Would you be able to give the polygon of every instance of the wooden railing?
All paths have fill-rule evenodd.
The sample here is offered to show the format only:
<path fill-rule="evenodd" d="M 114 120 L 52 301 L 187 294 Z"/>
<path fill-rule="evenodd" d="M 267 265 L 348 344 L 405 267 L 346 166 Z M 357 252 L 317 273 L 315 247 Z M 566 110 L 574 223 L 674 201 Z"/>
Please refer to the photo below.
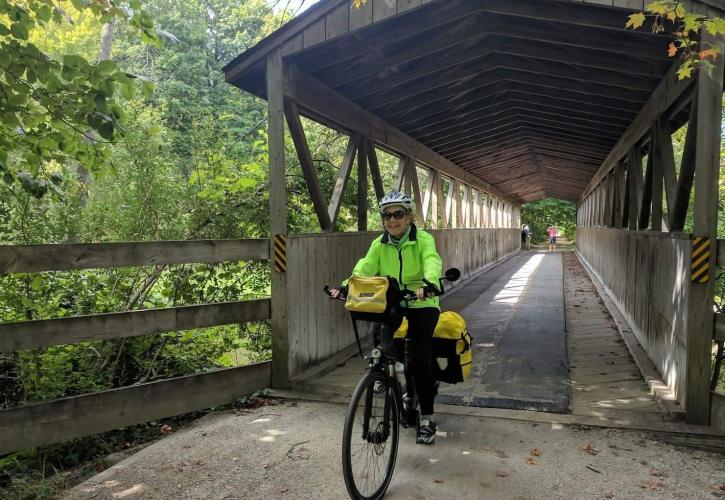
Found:
<path fill-rule="evenodd" d="M 13 451 L 48 444 L 223 404 L 270 385 L 271 379 L 271 363 L 267 362 L 165 380 L 23 406 L 0 411 L 0 455 Z M 271 299 L 206 304 L 0 324 L 0 353 L 89 341 L 93 341 L 264 320 L 270 319 Z M 12 245 L 0 246 L 0 275 L 4 274 L 115 267 L 159 265 L 269 259 L 269 241 L 265 239 L 248 240 L 220 240 L 16 246 Z"/>

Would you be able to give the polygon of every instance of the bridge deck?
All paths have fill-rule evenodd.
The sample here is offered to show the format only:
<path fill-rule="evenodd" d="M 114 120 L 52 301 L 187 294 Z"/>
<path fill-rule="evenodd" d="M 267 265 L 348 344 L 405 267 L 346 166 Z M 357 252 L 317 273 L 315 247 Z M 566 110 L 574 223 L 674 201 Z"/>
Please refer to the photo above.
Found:
<path fill-rule="evenodd" d="M 445 404 L 566 413 L 610 419 L 614 421 L 661 421 L 676 418 L 678 414 L 665 410 L 650 393 L 610 314 L 585 271 L 573 253 L 528 252 L 517 255 L 475 278 L 445 301 L 442 308 L 460 312 L 467 321 L 474 343 L 474 365 L 471 378 L 464 383 L 450 386 L 443 383 L 437 401 Z M 296 387 L 307 392 L 330 395 L 342 399 L 348 397 L 364 370 L 364 362 L 355 356 L 342 366 L 323 376 L 308 380 Z"/>

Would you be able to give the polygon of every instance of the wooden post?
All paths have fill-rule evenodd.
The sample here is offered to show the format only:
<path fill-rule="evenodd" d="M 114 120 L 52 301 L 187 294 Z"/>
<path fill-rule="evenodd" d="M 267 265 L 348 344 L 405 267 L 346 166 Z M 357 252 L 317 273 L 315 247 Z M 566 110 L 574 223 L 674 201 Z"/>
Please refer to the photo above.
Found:
<path fill-rule="evenodd" d="M 443 188 L 443 180 L 440 172 L 436 172 L 436 180 L 438 197 L 438 204 L 440 207 L 441 228 L 448 228 L 448 213 L 449 209 L 448 200 L 444 195 Z"/>
<path fill-rule="evenodd" d="M 652 192 L 651 197 L 652 201 L 651 218 L 651 229 L 658 232 L 662 232 L 663 214 L 662 206 L 663 198 L 663 168 L 664 170 L 662 140 L 665 139 L 669 141 L 669 137 L 665 138 L 661 137 L 661 130 L 656 124 L 653 130 L 653 145 L 650 152 L 653 156 L 652 187 Z"/>
<path fill-rule="evenodd" d="M 691 104 L 691 108 L 681 163 L 679 176 L 673 197 L 673 201 L 671 211 L 669 215 L 669 222 L 670 232 L 682 231 L 685 221 L 690 200 L 691 190 L 694 178 L 695 168 L 695 159 L 696 137 L 698 118 L 698 113 L 697 92 Z"/>
<path fill-rule="evenodd" d="M 436 228 L 441 227 L 439 220 L 440 206 L 442 202 L 441 189 L 441 178 L 440 173 L 436 170 L 432 170 L 431 173 L 432 178 L 431 195 L 431 204 L 430 213 L 431 227 Z M 443 223 L 442 227 L 445 227 L 445 223 Z"/>
<path fill-rule="evenodd" d="M 698 72 L 697 91 L 697 122 L 695 160 L 695 191 L 693 236 L 707 237 L 712 242 L 709 263 L 709 279 L 704 283 L 690 283 L 688 298 L 687 331 L 687 367 L 685 405 L 687 423 L 708 424 L 710 419 L 710 394 L 711 358 L 713 331 L 714 271 L 716 260 L 718 201 L 718 185 L 723 82 L 723 44 L 704 30 L 700 41 L 713 44 L 719 48 L 719 55 L 710 76 L 703 67 Z"/>
<path fill-rule="evenodd" d="M 357 198 L 357 209 L 358 231 L 367 231 L 368 225 L 367 215 L 368 209 L 368 190 L 367 167 L 367 141 L 363 136 L 360 140 L 358 151 L 358 175 Z"/>
<path fill-rule="evenodd" d="M 268 112 L 269 199 L 270 223 L 271 234 L 270 243 L 270 255 L 275 255 L 275 241 L 277 236 L 281 236 L 286 242 L 287 234 L 287 223 L 284 132 L 284 119 L 283 63 L 280 47 L 270 53 L 266 61 L 266 76 Z M 271 259 L 271 297 L 272 375 L 272 385 L 276 388 L 287 388 L 289 384 L 289 367 L 290 359 L 287 318 L 287 272 L 275 270 L 274 259 Z"/>

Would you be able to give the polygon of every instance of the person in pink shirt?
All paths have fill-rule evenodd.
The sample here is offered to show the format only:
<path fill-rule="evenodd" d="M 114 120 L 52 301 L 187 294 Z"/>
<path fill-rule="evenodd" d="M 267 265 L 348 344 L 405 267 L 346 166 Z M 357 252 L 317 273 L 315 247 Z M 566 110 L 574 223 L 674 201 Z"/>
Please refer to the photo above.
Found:
<path fill-rule="evenodd" d="M 555 251 L 556 249 L 556 240 L 558 233 L 557 229 L 554 225 L 550 225 L 547 229 L 547 231 L 549 238 L 549 251 Z"/>

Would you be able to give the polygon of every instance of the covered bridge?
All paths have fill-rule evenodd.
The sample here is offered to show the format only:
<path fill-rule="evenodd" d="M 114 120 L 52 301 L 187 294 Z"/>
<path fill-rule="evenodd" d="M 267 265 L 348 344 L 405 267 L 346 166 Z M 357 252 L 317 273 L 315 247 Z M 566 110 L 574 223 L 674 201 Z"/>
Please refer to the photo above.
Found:
<path fill-rule="evenodd" d="M 718 254 L 717 229 L 723 59 L 719 57 L 711 74 L 701 71 L 689 79 L 677 80 L 677 61 L 666 56 L 671 34 L 623 29 L 628 15 L 644 8 L 643 0 L 369 0 L 357 10 L 350 0 L 322 0 L 224 67 L 227 82 L 268 100 L 271 234 L 268 240 L 67 246 L 62 253 L 53 248 L 12 247 L 0 253 L 0 273 L 205 261 L 270 259 L 273 292 L 269 300 L 125 313 L 123 318 L 113 315 L 0 325 L 0 348 L 7 351 L 101 338 L 118 337 L 271 318 L 273 341 L 273 362 L 154 383 L 0 412 L 0 452 L 58 440 L 231 401 L 245 392 L 271 385 L 286 389 L 311 369 L 322 373 L 326 360 L 344 358 L 354 341 L 346 314 L 314 291 L 343 278 L 371 242 L 366 216 L 369 186 L 380 197 L 384 189 L 378 165 L 378 150 L 400 158 L 395 185 L 413 194 L 419 225 L 432 229 L 446 265 L 459 267 L 470 285 L 482 270 L 520 251 L 520 204 L 549 196 L 577 202 L 577 252 L 632 332 L 636 348 L 644 352 L 685 411 L 689 423 L 706 425 L 723 418 L 722 397 L 711 392 L 713 340 L 724 341 L 723 322 L 713 314 L 713 285 Z M 288 234 L 284 153 L 285 121 L 294 142 L 321 231 L 311 235 Z M 301 115 L 347 134 L 349 141 L 334 192 L 328 198 L 322 192 L 302 126 Z M 357 165 L 358 233 L 336 233 L 336 221 L 355 161 Z M 719 0 L 685 1 L 687 10 L 718 17 L 725 7 Z M 689 125 L 682 161 L 677 165 L 670 135 L 685 124 Z M 683 232 L 688 213 L 693 219 L 692 233 Z"/>

